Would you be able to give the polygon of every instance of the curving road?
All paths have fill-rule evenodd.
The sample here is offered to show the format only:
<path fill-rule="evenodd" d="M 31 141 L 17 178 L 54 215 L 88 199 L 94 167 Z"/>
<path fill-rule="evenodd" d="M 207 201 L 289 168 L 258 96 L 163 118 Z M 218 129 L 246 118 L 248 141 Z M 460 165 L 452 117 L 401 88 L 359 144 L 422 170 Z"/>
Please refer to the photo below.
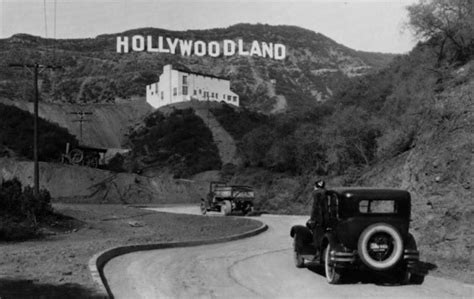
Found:
<path fill-rule="evenodd" d="M 361 282 L 356 279 L 353 283 L 341 285 L 328 285 L 319 268 L 309 269 L 298 269 L 293 266 L 291 240 L 289 236 L 289 229 L 294 224 L 303 224 L 308 217 L 294 216 L 273 216 L 269 215 L 257 218 L 269 226 L 269 230 L 263 234 L 246 239 L 220 244 L 193 247 L 137 252 L 117 257 L 110 261 L 103 269 L 115 298 L 355 298 L 383 298 L 474 298 L 474 286 L 435 277 L 427 277 L 423 285 L 411 285 L 407 286 L 375 284 L 371 279 Z M 200 212 L 197 207 L 181 207 L 168 207 L 160 211 L 196 214 Z"/>

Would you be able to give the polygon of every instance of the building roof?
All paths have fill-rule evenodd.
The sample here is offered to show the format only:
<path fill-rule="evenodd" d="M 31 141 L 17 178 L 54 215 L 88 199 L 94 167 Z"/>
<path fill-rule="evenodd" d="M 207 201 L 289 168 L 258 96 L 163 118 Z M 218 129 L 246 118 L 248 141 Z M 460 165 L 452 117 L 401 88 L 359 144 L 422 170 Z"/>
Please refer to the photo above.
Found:
<path fill-rule="evenodd" d="M 217 79 L 230 81 L 230 78 L 227 77 L 223 77 L 206 74 L 198 72 L 194 72 L 178 68 L 176 68 L 172 67 L 173 70 L 175 70 L 186 73 L 201 76 L 208 77 Z"/>

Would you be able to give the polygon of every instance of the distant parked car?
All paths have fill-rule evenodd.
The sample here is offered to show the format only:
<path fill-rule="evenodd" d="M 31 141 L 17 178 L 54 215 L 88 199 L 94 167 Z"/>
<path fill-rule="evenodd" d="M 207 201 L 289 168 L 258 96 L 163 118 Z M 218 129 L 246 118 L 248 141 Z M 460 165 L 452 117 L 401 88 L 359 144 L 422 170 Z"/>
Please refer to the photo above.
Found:
<path fill-rule="evenodd" d="M 319 236 L 316 232 L 313 221 L 308 221 L 306 226 L 296 225 L 291 228 L 290 235 L 293 239 L 294 249 L 294 260 L 296 267 L 303 268 L 308 261 L 324 265 L 326 278 L 330 284 L 338 284 L 344 276 L 346 270 L 350 269 L 389 273 L 393 277 L 403 284 L 411 283 L 416 284 L 422 284 L 427 271 L 419 261 L 419 253 L 414 237 L 409 231 L 411 204 L 411 198 L 409 192 L 403 190 L 360 188 L 339 189 L 328 190 L 326 199 L 322 205 L 322 213 L 319 213 L 323 219 L 316 219 L 323 225 L 317 229 Z"/>
<path fill-rule="evenodd" d="M 201 199 L 201 212 L 204 216 L 209 211 L 213 211 L 220 212 L 227 215 L 234 211 L 239 211 L 246 215 L 253 211 L 254 191 L 250 186 L 232 185 L 228 185 L 227 183 L 215 181 L 210 183 L 209 190 L 206 199 Z"/>

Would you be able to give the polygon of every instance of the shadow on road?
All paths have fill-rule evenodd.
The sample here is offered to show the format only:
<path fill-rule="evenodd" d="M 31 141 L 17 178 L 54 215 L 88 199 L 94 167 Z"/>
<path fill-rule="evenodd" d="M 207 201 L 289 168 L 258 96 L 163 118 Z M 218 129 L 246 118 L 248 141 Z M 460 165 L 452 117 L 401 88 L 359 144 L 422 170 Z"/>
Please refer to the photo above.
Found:
<path fill-rule="evenodd" d="M 387 272 L 377 272 L 365 271 L 349 270 L 345 270 L 342 283 L 345 284 L 358 284 L 356 283 L 368 284 L 370 283 L 382 286 L 396 286 L 400 285 L 399 280 L 393 273 Z M 325 278 L 325 273 L 324 266 L 316 264 L 307 264 L 307 269 L 318 275 L 319 275 Z M 420 267 L 423 268 L 427 271 L 431 271 L 437 269 L 436 265 L 432 263 L 420 261 Z"/>
<path fill-rule="evenodd" d="M 36 298 L 40 299 L 59 298 L 104 298 L 104 297 L 96 294 L 95 291 L 87 288 L 78 284 L 66 283 L 68 284 L 40 284 L 36 283 L 32 280 L 12 279 L 0 279 L 0 299 L 23 298 Z"/>

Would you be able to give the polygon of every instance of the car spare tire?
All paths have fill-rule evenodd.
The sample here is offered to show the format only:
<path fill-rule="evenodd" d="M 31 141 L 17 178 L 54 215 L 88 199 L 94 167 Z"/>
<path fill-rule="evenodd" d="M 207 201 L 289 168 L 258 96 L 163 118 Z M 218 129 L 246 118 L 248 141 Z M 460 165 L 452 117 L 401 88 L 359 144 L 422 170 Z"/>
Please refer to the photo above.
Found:
<path fill-rule="evenodd" d="M 358 244 L 358 249 L 359 255 L 364 264 L 370 268 L 376 270 L 386 270 L 395 266 L 402 256 L 403 252 L 403 240 L 399 232 L 391 225 L 384 223 L 376 223 L 366 228 L 359 237 Z"/>

